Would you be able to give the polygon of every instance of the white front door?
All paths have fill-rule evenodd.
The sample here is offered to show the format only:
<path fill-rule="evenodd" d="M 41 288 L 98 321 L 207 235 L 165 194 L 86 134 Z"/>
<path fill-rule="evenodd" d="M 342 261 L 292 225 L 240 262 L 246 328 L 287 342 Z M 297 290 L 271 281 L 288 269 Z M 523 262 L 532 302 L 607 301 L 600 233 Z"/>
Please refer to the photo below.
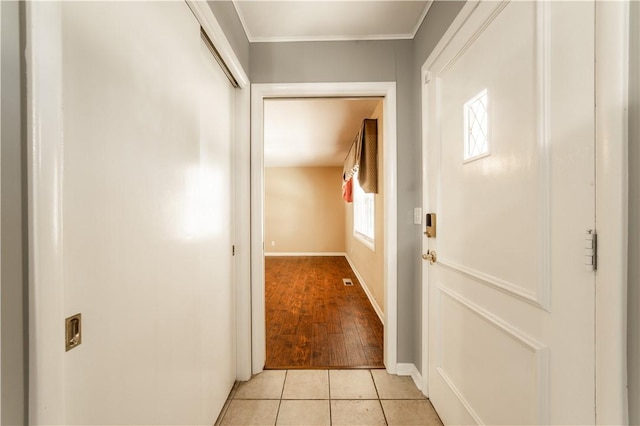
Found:
<path fill-rule="evenodd" d="M 594 2 L 481 2 L 467 4 L 424 67 L 423 112 L 425 155 L 425 209 L 437 214 L 435 238 L 424 237 L 424 250 L 436 251 L 436 263 L 424 262 L 425 281 L 428 285 L 428 394 L 445 424 L 591 424 L 595 423 L 594 354 L 594 273 L 585 267 L 585 240 L 587 231 L 594 228 Z"/>

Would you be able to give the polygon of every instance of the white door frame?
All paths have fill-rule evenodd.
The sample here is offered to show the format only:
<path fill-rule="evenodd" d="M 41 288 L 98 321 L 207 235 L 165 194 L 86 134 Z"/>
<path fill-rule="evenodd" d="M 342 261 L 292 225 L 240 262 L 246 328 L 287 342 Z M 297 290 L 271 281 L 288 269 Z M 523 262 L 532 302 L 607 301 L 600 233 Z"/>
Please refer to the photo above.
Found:
<path fill-rule="evenodd" d="M 251 376 L 251 278 L 250 274 L 251 266 L 250 252 L 251 232 L 250 199 L 246 196 L 250 191 L 250 112 L 251 102 L 249 78 L 213 13 L 205 1 L 185 0 L 240 86 L 235 91 L 234 138 L 233 153 L 234 181 L 233 185 L 234 199 L 232 203 L 232 215 L 235 219 L 234 228 L 234 252 L 235 256 L 234 277 L 236 296 L 236 379 L 243 381 L 249 380 Z"/>
<path fill-rule="evenodd" d="M 0 387 L 2 383 L 2 370 L 1 366 L 2 364 L 1 360 L 2 348 L 2 335 L 0 332 Z M 1 112 L 1 106 L 0 108 L 0 178 L 1 176 L 1 149 L 2 145 L 1 140 L 1 129 L 2 125 Z M 0 33 L 0 83 L 1 81 L 2 57 L 1 51 L 2 41 L 2 37 Z M 1 177 L 0 180 L 0 222 L 1 220 L 1 208 L 2 204 L 1 187 Z M 0 290 L 2 289 L 1 270 L 1 261 L 2 257 L 0 251 Z M 2 399 L 0 396 L 0 420 L 2 417 Z M 2 5 L 0 5 L 0 24 L 2 21 Z M 1 316 L 1 290 L 0 292 L 0 318 Z M 2 240 L 1 231 L 0 229 L 0 246 Z M 0 99 L 1 97 L 1 83 L 0 85 Z"/>
<path fill-rule="evenodd" d="M 27 65 L 28 157 L 28 175 L 29 209 L 28 213 L 29 245 L 29 424 L 65 424 L 64 353 L 60 346 L 61 339 L 60 328 L 63 318 L 62 243 L 62 207 L 60 201 L 63 174 L 62 91 L 62 47 L 61 4 L 28 2 L 26 6 L 27 40 L 26 61 Z"/>
<path fill-rule="evenodd" d="M 264 283 L 264 159 L 263 137 L 264 115 L 264 100 L 270 98 L 339 97 L 383 97 L 384 141 L 384 182 L 385 204 L 384 208 L 385 234 L 384 260 L 385 264 L 384 281 L 385 294 L 384 319 L 384 364 L 389 373 L 395 374 L 397 369 L 397 165 L 396 82 L 363 82 L 361 83 L 307 83 L 285 84 L 253 84 L 251 94 L 251 234 L 252 326 L 251 330 L 252 352 L 252 370 L 255 375 L 263 370 L 266 356 L 265 306 Z"/>
<path fill-rule="evenodd" d="M 628 424 L 627 369 L 627 307 L 628 171 L 628 86 L 629 20 L 630 14 L 628 1 L 605 2 L 596 1 L 595 7 L 596 103 L 596 229 L 598 233 L 598 269 L 596 273 L 595 317 L 596 420 L 596 424 Z"/>
<path fill-rule="evenodd" d="M 629 22 L 629 2 L 595 2 L 594 6 L 596 11 L 596 98 L 598 102 L 596 109 L 596 219 L 599 257 L 596 275 L 596 335 L 595 348 L 596 424 L 628 424 L 626 354 L 627 260 L 628 212 L 627 169 L 628 127 L 627 118 Z M 428 71 L 461 27 L 470 18 L 480 2 L 475 1 L 466 3 L 421 68 L 422 124 L 422 145 L 426 146 L 427 136 L 426 121 L 428 113 L 425 86 L 430 77 Z M 422 362 L 423 392 L 428 396 L 428 347 L 429 289 L 428 274 L 422 274 Z M 428 174 L 425 167 L 427 155 L 423 148 L 423 206 L 428 204 Z"/>

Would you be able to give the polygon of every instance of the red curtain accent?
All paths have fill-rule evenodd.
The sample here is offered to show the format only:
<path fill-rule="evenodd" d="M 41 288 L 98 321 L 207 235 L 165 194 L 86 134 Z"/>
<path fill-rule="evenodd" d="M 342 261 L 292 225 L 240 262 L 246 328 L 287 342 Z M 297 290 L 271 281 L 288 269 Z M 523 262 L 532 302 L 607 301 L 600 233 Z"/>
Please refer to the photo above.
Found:
<path fill-rule="evenodd" d="M 353 178 L 349 178 L 346 182 L 343 183 L 343 193 L 342 195 L 344 200 L 348 203 L 352 203 L 353 201 Z"/>

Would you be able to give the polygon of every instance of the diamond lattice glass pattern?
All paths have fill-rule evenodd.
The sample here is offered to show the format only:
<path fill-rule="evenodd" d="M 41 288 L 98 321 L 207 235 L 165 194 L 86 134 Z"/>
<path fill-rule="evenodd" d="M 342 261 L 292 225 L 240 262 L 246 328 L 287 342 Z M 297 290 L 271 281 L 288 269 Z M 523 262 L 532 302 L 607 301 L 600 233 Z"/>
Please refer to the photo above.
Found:
<path fill-rule="evenodd" d="M 478 157 L 483 156 L 489 152 L 488 125 L 488 97 L 487 90 L 485 89 L 465 104 L 465 141 L 464 160 L 470 160 Z"/>

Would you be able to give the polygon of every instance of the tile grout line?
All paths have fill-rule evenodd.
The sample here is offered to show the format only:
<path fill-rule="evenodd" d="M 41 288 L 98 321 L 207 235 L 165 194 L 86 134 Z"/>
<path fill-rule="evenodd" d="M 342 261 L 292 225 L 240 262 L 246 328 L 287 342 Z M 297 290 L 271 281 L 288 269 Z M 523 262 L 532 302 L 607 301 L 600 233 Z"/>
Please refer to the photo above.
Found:
<path fill-rule="evenodd" d="M 375 380 L 372 373 L 372 370 L 369 370 L 369 371 L 372 381 L 373 382 L 375 391 L 376 391 L 377 399 L 380 400 L 380 397 L 377 385 L 376 384 Z"/>
<path fill-rule="evenodd" d="M 389 423 L 386 416 L 386 414 L 384 408 L 382 405 L 377 385 L 374 377 L 373 376 L 372 370 L 369 370 L 374 386 L 375 391 L 376 389 L 376 394 L 378 398 L 378 402 L 382 412 L 385 423 L 387 426 Z"/>
<path fill-rule="evenodd" d="M 371 396 L 367 398 L 356 398 L 356 400 L 365 400 L 378 401 L 378 405 L 381 409 L 383 416 L 383 424 L 389 425 L 390 420 L 394 419 L 393 413 L 390 412 L 392 419 L 387 418 L 384 406 L 382 405 L 381 392 L 386 389 L 384 384 L 388 382 L 387 375 L 383 370 L 378 371 L 376 368 L 377 375 L 373 374 L 374 369 L 367 369 L 370 378 L 374 386 L 375 397 Z M 442 425 L 442 420 L 437 412 L 432 405 L 429 399 L 422 396 L 418 399 L 410 397 L 413 395 L 400 394 L 396 392 L 391 394 L 388 402 L 403 402 L 401 401 L 419 403 L 424 401 L 430 410 L 435 412 L 436 420 L 434 424 L 438 424 Z M 229 407 L 236 398 L 243 383 L 236 381 L 233 386 L 226 402 L 221 411 L 220 416 L 213 425 L 223 424 L 229 413 Z M 335 371 L 339 372 L 341 370 L 335 370 L 323 369 L 327 379 L 327 401 L 329 405 L 329 423 L 325 423 L 330 426 L 334 425 L 332 401 L 342 401 L 342 399 L 335 400 L 331 388 L 331 371 Z M 284 390 L 286 390 L 286 384 L 288 381 L 288 373 L 295 370 L 283 370 L 284 372 L 280 395 L 275 398 L 254 398 L 254 400 L 259 400 L 272 399 L 278 401 L 274 423 L 278 425 L 282 402 L 288 400 L 284 400 Z M 308 397 L 311 395 L 301 395 L 302 399 L 293 398 L 293 400 L 309 402 L 316 399 Z M 374 377 L 378 377 L 382 380 L 379 385 Z M 393 407 L 389 407 L 392 411 L 396 409 L 397 403 Z"/>
<path fill-rule="evenodd" d="M 331 391 L 331 385 L 330 374 L 330 370 L 326 370 L 327 372 L 328 390 L 329 406 L 330 422 L 330 426 L 334 425 L 333 424 L 332 411 L 331 404 L 332 406 Z"/>
<path fill-rule="evenodd" d="M 284 390 L 286 383 L 288 372 L 288 370 L 285 370 L 285 375 L 282 386 L 280 398 L 278 401 L 278 407 L 276 415 L 276 420 L 275 418 L 274 426 L 277 425 L 279 414 L 282 402 L 283 394 L 284 394 Z"/>

